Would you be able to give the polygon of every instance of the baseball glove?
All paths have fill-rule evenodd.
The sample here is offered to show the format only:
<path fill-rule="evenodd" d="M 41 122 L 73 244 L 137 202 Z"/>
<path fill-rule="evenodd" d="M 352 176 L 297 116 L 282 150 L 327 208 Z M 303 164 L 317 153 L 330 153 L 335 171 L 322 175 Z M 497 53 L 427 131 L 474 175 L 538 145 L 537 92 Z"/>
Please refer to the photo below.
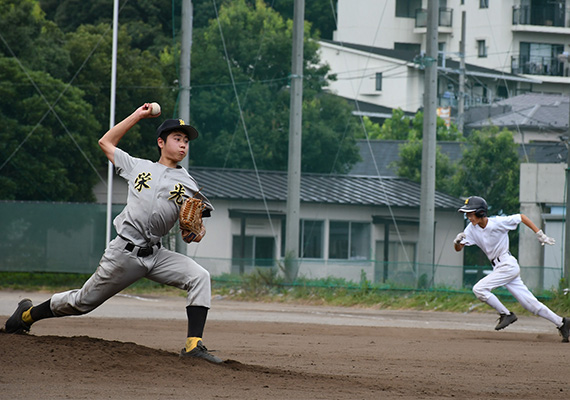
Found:
<path fill-rule="evenodd" d="M 205 234 L 205 228 L 202 222 L 202 212 L 206 206 L 204 202 L 200 199 L 195 197 L 186 198 L 180 209 L 179 218 L 179 223 L 183 240 L 187 243 L 198 242 L 202 239 Z"/>

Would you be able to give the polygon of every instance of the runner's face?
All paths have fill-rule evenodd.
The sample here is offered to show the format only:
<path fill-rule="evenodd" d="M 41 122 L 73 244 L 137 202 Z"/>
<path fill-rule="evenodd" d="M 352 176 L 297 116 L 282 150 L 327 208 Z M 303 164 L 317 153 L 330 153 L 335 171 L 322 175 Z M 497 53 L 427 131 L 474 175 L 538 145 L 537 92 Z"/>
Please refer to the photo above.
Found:
<path fill-rule="evenodd" d="M 470 213 L 466 213 L 466 215 L 468 219 L 473 225 L 477 225 L 481 220 L 482 218 L 476 216 L 475 213 L 476 212 L 468 212 Z"/>

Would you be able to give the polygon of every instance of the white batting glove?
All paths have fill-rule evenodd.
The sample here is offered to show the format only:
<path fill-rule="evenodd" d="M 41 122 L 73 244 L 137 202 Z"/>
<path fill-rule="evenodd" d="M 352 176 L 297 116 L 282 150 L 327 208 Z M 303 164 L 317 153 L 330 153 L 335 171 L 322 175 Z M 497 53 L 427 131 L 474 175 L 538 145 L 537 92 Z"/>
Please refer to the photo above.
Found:
<path fill-rule="evenodd" d="M 547 236 L 542 230 L 539 230 L 536 234 L 539 241 L 543 246 L 546 244 L 550 245 L 554 245 L 555 243 L 555 239 Z"/>
<path fill-rule="evenodd" d="M 460 244 L 461 241 L 466 238 L 466 236 L 464 232 L 462 232 L 458 234 L 454 240 L 455 245 L 456 244 Z"/>

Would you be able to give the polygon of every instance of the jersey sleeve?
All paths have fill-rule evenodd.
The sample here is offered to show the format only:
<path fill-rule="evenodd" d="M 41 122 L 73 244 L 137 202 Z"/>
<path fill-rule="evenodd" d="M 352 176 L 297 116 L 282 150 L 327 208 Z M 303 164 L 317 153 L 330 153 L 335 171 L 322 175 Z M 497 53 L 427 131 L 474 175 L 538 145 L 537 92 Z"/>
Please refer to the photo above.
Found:
<path fill-rule="evenodd" d="M 114 155 L 115 166 L 117 171 L 117 174 L 126 179 L 128 178 L 129 174 L 133 169 L 137 163 L 139 159 L 134 158 L 124 151 L 118 148 L 116 148 Z"/>
<path fill-rule="evenodd" d="M 521 222 L 522 221 L 521 216 L 520 214 L 513 214 L 515 215 L 503 216 L 499 216 L 495 217 L 497 222 L 500 226 L 506 230 L 515 230 Z"/>

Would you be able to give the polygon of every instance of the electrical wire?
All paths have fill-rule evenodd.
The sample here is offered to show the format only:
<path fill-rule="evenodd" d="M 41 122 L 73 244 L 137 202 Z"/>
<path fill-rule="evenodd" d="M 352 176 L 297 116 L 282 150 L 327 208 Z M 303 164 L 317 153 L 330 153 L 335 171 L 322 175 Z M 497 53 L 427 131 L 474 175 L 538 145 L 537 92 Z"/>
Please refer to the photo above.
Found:
<path fill-rule="evenodd" d="M 277 236 L 271 217 L 263 187 L 255 159 L 255 158 L 244 117 L 241 103 L 235 83 L 235 81 L 231 67 L 230 60 L 221 24 L 219 19 L 218 10 L 216 3 L 216 0 L 212 0 L 215 12 L 224 51 L 225 58 L 227 63 L 228 70 L 232 83 L 234 93 L 239 111 L 240 119 L 248 145 L 249 150 L 253 165 L 258 185 L 263 201 L 264 206 L 270 225 L 273 237 L 277 239 Z"/>
<path fill-rule="evenodd" d="M 380 174 L 379 170 L 370 141 L 370 140 L 359 105 L 358 97 L 362 87 L 370 59 L 374 56 L 369 52 L 365 60 L 365 67 L 361 70 L 363 71 L 360 78 L 358 87 L 353 89 L 355 101 L 355 107 L 359 115 L 360 124 L 365 136 L 367 145 L 376 173 L 376 177 L 378 180 L 391 218 L 401 247 L 406 261 L 409 265 L 413 265 L 411 261 L 402 237 L 396 217 L 390 203 L 383 178 Z M 388 2 L 384 2 L 384 6 L 380 14 L 372 43 L 376 43 L 375 42 L 380 30 L 382 20 L 385 13 Z M 414 268 L 413 272 L 417 280 L 418 271 Z M 344 49 L 343 41 L 339 41 L 340 47 Z M 335 15 L 335 25 L 338 30 L 338 23 Z M 387 69 L 391 70 L 402 67 L 401 66 L 398 66 Z M 343 56 L 346 64 L 346 52 L 343 52 Z M 334 8 L 331 0 L 331 8 Z"/>
<path fill-rule="evenodd" d="M 71 85 L 71 81 L 51 105 L 50 103 L 35 82 L 11 48 L 1 33 L 0 34 L 0 39 L 6 46 L 11 54 L 34 87 L 42 99 L 48 107 L 48 110 L 29 133 L 25 137 L 8 157 L 0 167 L 0 172 L 5 166 L 15 155 L 22 147 L 25 142 L 30 138 L 33 133 L 41 124 L 50 112 L 54 115 L 66 133 L 71 139 L 74 144 L 103 183 L 104 180 L 86 154 L 70 132 L 53 107 L 57 104 L 63 95 Z M 76 74 L 74 78 L 78 75 Z"/>
<path fill-rule="evenodd" d="M 5 45 L 22 70 L 30 81 L 33 86 L 47 105 L 48 106 L 48 110 L 30 132 L 26 136 L 7 159 L 0 167 L 0 171 L 21 148 L 24 143 L 29 139 L 33 133 L 41 124 L 50 112 L 52 112 L 66 133 L 71 139 L 74 144 L 78 149 L 89 165 L 99 178 L 102 183 L 105 183 L 105 181 L 81 147 L 69 131 L 67 127 L 53 107 L 58 103 L 61 98 L 69 88 L 73 82 L 87 63 L 101 43 L 106 34 L 112 29 L 112 25 L 109 25 L 106 31 L 101 36 L 99 40 L 92 49 L 76 72 L 72 78 L 67 84 L 62 92 L 58 96 L 55 101 L 51 105 L 39 87 L 30 75 L 16 55 L 1 33 L 0 34 L 0 39 Z M 125 1 L 119 11 L 125 7 L 128 4 L 129 0 L 125 0 Z"/>

